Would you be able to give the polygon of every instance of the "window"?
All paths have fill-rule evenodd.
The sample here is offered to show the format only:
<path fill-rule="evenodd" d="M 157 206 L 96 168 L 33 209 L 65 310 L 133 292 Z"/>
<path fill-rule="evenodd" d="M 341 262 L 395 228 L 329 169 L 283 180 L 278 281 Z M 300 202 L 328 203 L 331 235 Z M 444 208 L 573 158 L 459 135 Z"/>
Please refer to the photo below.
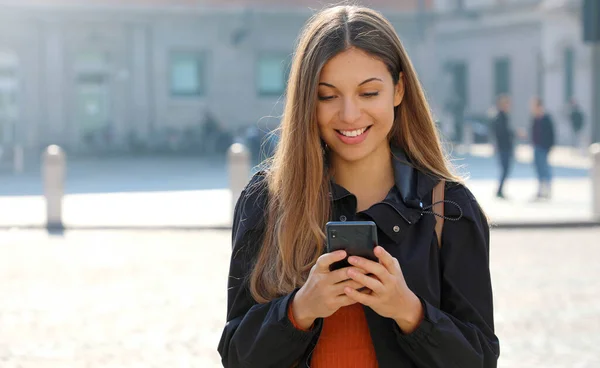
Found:
<path fill-rule="evenodd" d="M 259 95 L 268 96 L 278 96 L 284 93 L 289 74 L 290 62 L 288 55 L 280 54 L 267 54 L 259 57 L 258 62 L 258 76 L 257 87 Z"/>
<path fill-rule="evenodd" d="M 85 73 L 90 71 L 97 72 L 101 71 L 104 72 L 108 72 L 109 68 L 110 61 L 107 53 L 97 50 L 83 50 L 77 55 L 76 62 L 76 67 L 77 71 Z"/>
<path fill-rule="evenodd" d="M 575 54 L 573 48 L 566 48 L 564 52 L 564 97 L 565 101 L 570 101 L 574 94 L 574 72 Z"/>
<path fill-rule="evenodd" d="M 172 96 L 200 96 L 204 94 L 205 90 L 205 58 L 203 54 L 199 52 L 175 52 L 171 54 L 170 65 L 170 90 Z"/>
<path fill-rule="evenodd" d="M 510 60 L 507 58 L 499 58 L 494 61 L 494 97 L 504 94 L 510 94 L 511 85 L 510 84 Z"/>
<path fill-rule="evenodd" d="M 110 101 L 111 103 L 110 72 L 111 68 L 109 54 L 101 50 L 91 50 L 81 50 L 76 57 L 75 91 L 75 104 L 76 102 L 75 116 L 80 132 L 86 137 L 95 133 L 105 128 L 110 124 L 111 118 Z"/>
<path fill-rule="evenodd" d="M 19 96 L 19 60 L 17 54 L 12 52 L 4 52 L 0 51 L 0 144 L 13 142 L 16 138 L 17 124 L 19 117 L 19 106 L 18 102 Z"/>

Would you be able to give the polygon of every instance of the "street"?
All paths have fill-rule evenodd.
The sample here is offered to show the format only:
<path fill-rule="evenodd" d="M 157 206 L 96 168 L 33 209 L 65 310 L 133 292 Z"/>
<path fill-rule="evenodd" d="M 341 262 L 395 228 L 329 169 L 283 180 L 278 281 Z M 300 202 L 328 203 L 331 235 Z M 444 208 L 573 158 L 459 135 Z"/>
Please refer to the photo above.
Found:
<path fill-rule="evenodd" d="M 30 230 L 0 231 L 0 364 L 3 368 L 98 367 L 220 367 L 216 348 L 225 319 L 226 283 L 230 250 L 230 233 L 225 231 L 70 231 L 61 236 Z M 501 341 L 501 356 L 499 367 L 600 367 L 600 268 L 597 264 L 600 254 L 600 228 L 557 230 L 492 230 L 491 265 L 495 296 L 497 333 Z"/>

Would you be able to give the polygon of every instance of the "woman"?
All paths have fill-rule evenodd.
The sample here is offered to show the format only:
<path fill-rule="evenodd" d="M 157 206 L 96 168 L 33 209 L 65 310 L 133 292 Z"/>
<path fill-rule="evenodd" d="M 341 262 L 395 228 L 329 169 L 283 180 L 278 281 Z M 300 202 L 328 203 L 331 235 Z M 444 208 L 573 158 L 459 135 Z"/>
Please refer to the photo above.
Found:
<path fill-rule="evenodd" d="M 430 111 L 412 65 L 391 25 L 377 11 L 353 6 L 339 6 L 323 10 L 310 19 L 298 43 L 289 80 L 280 140 L 269 169 L 254 176 L 236 204 L 233 229 L 233 249 L 229 275 L 227 321 L 218 349 L 225 367 L 490 367 L 495 367 L 500 347 L 494 334 L 491 285 L 488 263 L 488 225 L 474 197 L 451 172 L 441 148 Z M 324 225 L 328 221 L 372 220 L 377 224 L 379 245 L 374 251 L 380 262 L 349 256 L 350 267 L 329 272 L 329 265 L 347 257 L 344 251 L 325 253 Z M 435 234 L 436 218 L 430 211 L 433 187 L 441 180 L 447 180 L 446 191 L 446 213 L 452 220 L 444 226 L 440 248 Z"/>

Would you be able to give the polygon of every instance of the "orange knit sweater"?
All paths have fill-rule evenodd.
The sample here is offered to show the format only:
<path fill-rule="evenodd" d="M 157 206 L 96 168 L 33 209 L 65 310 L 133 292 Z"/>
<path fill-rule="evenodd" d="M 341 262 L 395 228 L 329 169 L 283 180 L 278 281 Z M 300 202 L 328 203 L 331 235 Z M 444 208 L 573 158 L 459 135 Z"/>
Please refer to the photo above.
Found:
<path fill-rule="evenodd" d="M 323 326 L 319 339 L 311 357 L 311 367 L 316 368 L 320 368 L 324 367 L 329 368 L 376 368 L 378 365 L 365 314 L 361 304 L 357 303 L 350 306 L 340 308 L 339 310 L 329 317 L 324 319 Z M 292 308 L 291 303 L 288 312 L 288 316 L 292 323 L 296 328 L 300 329 L 293 317 Z"/>

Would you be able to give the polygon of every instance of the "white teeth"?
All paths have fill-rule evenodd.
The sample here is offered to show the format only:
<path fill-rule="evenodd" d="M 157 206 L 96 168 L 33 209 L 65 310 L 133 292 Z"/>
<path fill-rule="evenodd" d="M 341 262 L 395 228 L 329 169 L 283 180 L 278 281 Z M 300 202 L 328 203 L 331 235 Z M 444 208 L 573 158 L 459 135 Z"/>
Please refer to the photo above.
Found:
<path fill-rule="evenodd" d="M 348 131 L 344 131 L 340 130 L 339 132 L 343 135 L 349 137 L 354 137 L 358 136 L 362 134 L 366 131 L 367 128 L 366 127 L 358 130 Z"/>

